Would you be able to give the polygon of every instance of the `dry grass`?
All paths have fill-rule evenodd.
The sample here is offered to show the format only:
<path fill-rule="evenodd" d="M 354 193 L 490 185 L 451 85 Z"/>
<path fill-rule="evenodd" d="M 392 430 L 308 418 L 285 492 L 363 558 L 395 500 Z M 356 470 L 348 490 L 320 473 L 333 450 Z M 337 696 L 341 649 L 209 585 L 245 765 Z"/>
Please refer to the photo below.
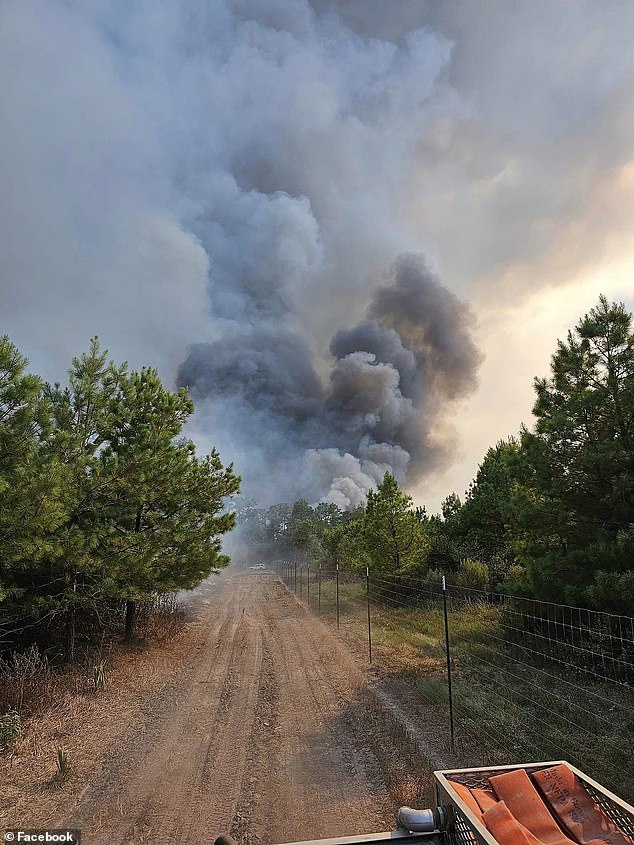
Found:
<path fill-rule="evenodd" d="M 177 619 L 170 619 L 169 605 L 163 605 L 156 622 L 148 615 L 145 632 L 152 631 L 152 648 L 142 651 L 128 649 L 116 643 L 104 643 L 98 650 L 85 655 L 81 663 L 56 674 L 42 658 L 33 653 L 28 660 L 18 662 L 19 672 L 12 674 L 16 667 L 15 661 L 4 661 L 0 701 L 21 703 L 25 715 L 22 735 L 4 752 L 0 751 L 0 828 L 19 825 L 40 826 L 64 821 L 64 809 L 70 798 L 99 773 L 113 743 L 125 743 L 143 727 L 147 701 L 159 700 L 164 690 L 169 690 L 182 667 L 183 656 L 190 653 L 197 636 L 196 626 L 186 626 L 183 610 L 177 609 Z M 61 746 L 72 763 L 72 774 L 63 783 L 56 776 L 58 770 L 56 752 Z M 95 664 L 107 668 L 107 686 L 97 692 L 95 688 Z M 42 693 L 41 703 L 37 705 L 38 693 Z"/>
<path fill-rule="evenodd" d="M 382 769 L 390 794 L 396 806 L 428 806 L 432 797 L 433 787 L 432 765 L 421 754 L 415 739 L 403 724 L 387 708 L 381 707 L 370 693 L 365 693 L 363 718 L 368 727 L 369 744 L 374 755 L 381 763 Z"/>
<path fill-rule="evenodd" d="M 46 711 L 52 706 L 58 693 L 59 682 L 45 655 L 41 654 L 36 644 L 23 653 L 15 653 L 8 659 L 0 660 L 0 713 L 11 709 L 23 716 L 32 716 Z"/>
<path fill-rule="evenodd" d="M 138 627 L 139 637 L 147 643 L 163 643 L 169 641 L 181 631 L 185 623 L 185 613 L 184 606 L 179 602 L 174 594 L 162 594 L 156 596 L 152 602 L 142 605 L 138 617 Z"/>
<path fill-rule="evenodd" d="M 0 715 L 13 709 L 25 718 L 39 716 L 57 708 L 60 701 L 69 691 L 81 696 L 91 689 L 96 691 L 104 688 L 106 684 L 106 670 L 112 655 L 117 652 L 117 639 L 104 637 L 100 644 L 86 649 L 72 665 L 54 669 L 48 659 L 35 644 L 23 652 L 15 652 L 8 658 L 0 660 Z M 185 611 L 172 593 L 155 597 L 155 601 L 141 606 L 138 619 L 139 636 L 137 642 L 159 646 L 171 640 L 181 632 L 185 624 Z"/>
<path fill-rule="evenodd" d="M 593 682 L 582 670 L 563 672 L 556 663 L 531 665 L 529 656 L 508 642 L 501 607 L 475 601 L 450 607 L 450 632 L 453 678 L 453 706 L 455 721 L 455 763 L 462 766 L 503 763 L 534 759 L 567 759 L 627 799 L 634 788 L 634 771 L 630 754 L 634 725 L 631 717 L 631 690 L 623 685 Z M 440 602 L 425 608 L 388 607 L 374 603 L 372 609 L 374 672 L 398 686 L 400 696 L 406 695 L 405 685 L 427 714 L 436 712 L 446 718 L 441 730 L 447 740 L 448 702 L 443 610 Z M 341 633 L 359 656 L 366 654 L 367 620 L 364 616 L 359 585 L 340 585 Z M 332 596 L 328 592 L 328 623 L 332 625 Z M 565 658 L 574 662 L 574 655 Z"/>

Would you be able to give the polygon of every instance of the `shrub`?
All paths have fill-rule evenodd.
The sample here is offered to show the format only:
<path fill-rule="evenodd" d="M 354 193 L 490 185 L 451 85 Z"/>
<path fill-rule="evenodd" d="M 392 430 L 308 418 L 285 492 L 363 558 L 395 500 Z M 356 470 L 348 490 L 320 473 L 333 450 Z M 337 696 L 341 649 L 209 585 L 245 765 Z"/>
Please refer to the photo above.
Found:
<path fill-rule="evenodd" d="M 5 748 L 12 744 L 17 739 L 21 736 L 23 730 L 22 723 L 19 713 L 14 710 L 10 710 L 0 717 L 0 748 Z"/>
<path fill-rule="evenodd" d="M 7 660 L 0 660 L 0 706 L 8 707 L 21 714 L 41 712 L 51 706 L 55 697 L 55 676 L 46 656 L 41 654 L 36 644 L 23 653 L 16 652 Z"/>
<path fill-rule="evenodd" d="M 480 561 L 469 558 L 465 558 L 461 562 L 457 573 L 453 576 L 452 580 L 456 585 L 476 590 L 487 591 L 489 588 L 489 572 L 487 566 Z"/>

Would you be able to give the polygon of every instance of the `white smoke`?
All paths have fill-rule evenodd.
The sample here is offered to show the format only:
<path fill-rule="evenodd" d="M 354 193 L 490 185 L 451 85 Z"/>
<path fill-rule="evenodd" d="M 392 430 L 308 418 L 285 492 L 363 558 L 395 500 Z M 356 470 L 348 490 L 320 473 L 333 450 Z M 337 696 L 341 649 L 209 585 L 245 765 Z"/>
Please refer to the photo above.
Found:
<path fill-rule="evenodd" d="M 632 120 L 631 52 L 627 40 L 634 12 L 626 3 L 616 11 L 582 0 L 573 7 L 541 1 L 491 10 L 465 3 L 437 4 L 375 0 L 191 0 L 187 4 L 116 0 L 23 0 L 0 5 L 0 181 L 4 187 L 0 215 L 0 303 L 5 329 L 46 378 L 56 379 L 96 332 L 118 360 L 158 365 L 168 384 L 177 375 L 192 385 L 199 410 L 192 432 L 203 447 L 215 444 L 263 500 L 306 493 L 351 502 L 387 467 L 409 482 L 445 464 L 450 456 L 433 435 L 454 402 L 474 389 L 477 364 L 468 312 L 419 260 L 394 260 L 403 253 L 426 253 L 451 288 L 465 288 L 472 276 L 495 297 L 524 295 L 522 285 L 506 271 L 514 260 L 530 271 L 530 257 L 544 253 L 565 222 L 583 213 L 592 191 L 629 158 Z M 601 238 L 584 238 L 575 256 L 600 251 Z M 559 282 L 542 273 L 524 286 Z"/>

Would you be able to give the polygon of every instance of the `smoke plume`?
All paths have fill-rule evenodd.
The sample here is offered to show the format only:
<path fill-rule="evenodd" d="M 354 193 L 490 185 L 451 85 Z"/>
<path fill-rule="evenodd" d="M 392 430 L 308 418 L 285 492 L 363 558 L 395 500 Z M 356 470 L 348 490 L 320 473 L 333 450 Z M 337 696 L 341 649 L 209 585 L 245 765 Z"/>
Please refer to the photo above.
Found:
<path fill-rule="evenodd" d="M 451 461 L 453 404 L 472 390 L 478 357 L 470 337 L 468 312 L 414 254 L 424 254 L 448 287 L 475 304 L 489 348 L 489 383 L 509 370 L 505 311 L 552 286 L 572 283 L 579 270 L 631 241 L 632 54 L 628 40 L 634 21 L 634 5 L 621 3 L 617 11 L 594 2 L 482 5 L 401 0 L 190 0 L 186 3 L 24 0 L 0 4 L 0 176 L 5 202 L 0 205 L 0 272 L 3 327 L 46 379 L 62 380 L 69 360 L 97 333 L 117 360 L 157 365 L 165 381 L 191 384 L 199 408 L 191 433 L 202 450 L 215 445 L 245 478 L 244 490 L 268 501 L 300 495 L 354 504 L 388 467 L 410 485 Z M 470 437 L 460 487 L 465 485 L 490 438 L 507 433 L 509 400 L 495 395 L 479 418 L 460 423 Z M 530 370 L 525 398 L 513 426 L 530 412 Z"/>
<path fill-rule="evenodd" d="M 470 335 L 471 312 L 433 276 L 420 256 L 405 253 L 396 260 L 384 286 L 378 288 L 367 308 L 366 319 L 351 329 L 341 329 L 330 341 L 331 364 L 328 378 L 322 384 L 304 337 L 280 325 L 266 329 L 249 325 L 214 342 L 192 346 L 179 372 L 179 383 L 189 387 L 203 417 L 212 429 L 230 432 L 235 451 L 249 457 L 243 464 L 248 489 L 269 500 L 282 495 L 334 502 L 344 509 L 359 506 L 367 492 L 389 470 L 402 482 L 415 482 L 424 473 L 439 468 L 448 457 L 447 442 L 438 436 L 438 424 L 446 421 L 448 404 L 473 390 L 480 357 Z M 277 316 L 282 322 L 288 315 L 281 311 Z"/>

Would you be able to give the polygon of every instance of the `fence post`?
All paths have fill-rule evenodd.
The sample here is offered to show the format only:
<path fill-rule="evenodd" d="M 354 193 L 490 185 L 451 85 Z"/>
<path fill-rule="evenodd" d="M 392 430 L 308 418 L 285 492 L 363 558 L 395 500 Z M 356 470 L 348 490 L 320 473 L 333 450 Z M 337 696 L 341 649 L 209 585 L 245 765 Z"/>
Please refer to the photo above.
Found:
<path fill-rule="evenodd" d="M 307 568 L 307 602 L 309 610 L 310 610 L 310 566 L 308 563 Z"/>
<path fill-rule="evenodd" d="M 336 608 L 337 630 L 340 626 L 340 621 L 339 598 L 339 566 L 337 563 L 336 568 Z"/>
<path fill-rule="evenodd" d="M 444 615 L 447 673 L 448 689 L 449 715 L 450 729 L 450 746 L 452 753 L 454 750 L 454 726 L 453 705 L 452 690 L 451 667 L 449 632 L 447 601 L 446 579 L 444 574 L 442 577 L 442 588 Z"/>
<path fill-rule="evenodd" d="M 322 566 L 323 565 L 319 564 L 318 575 L 318 614 L 320 614 L 321 608 L 321 572 Z"/>
<path fill-rule="evenodd" d="M 295 560 L 294 565 L 294 591 L 296 595 L 297 593 L 297 563 Z"/>
<path fill-rule="evenodd" d="M 304 566 L 300 565 L 300 600 L 304 599 L 303 598 L 303 567 Z"/>
<path fill-rule="evenodd" d="M 366 589 L 367 599 L 367 611 L 368 633 L 369 662 L 372 665 L 372 648 L 371 625 L 370 600 L 370 586 L 369 567 L 366 567 L 366 583 L 367 591 Z"/>

